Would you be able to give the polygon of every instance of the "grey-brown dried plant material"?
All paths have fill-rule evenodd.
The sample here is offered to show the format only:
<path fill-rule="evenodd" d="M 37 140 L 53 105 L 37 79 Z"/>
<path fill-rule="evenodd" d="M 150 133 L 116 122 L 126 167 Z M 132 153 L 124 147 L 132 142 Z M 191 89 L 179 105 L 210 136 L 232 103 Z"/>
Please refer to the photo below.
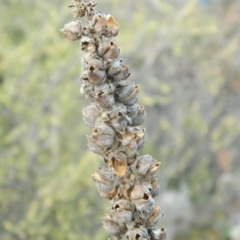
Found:
<path fill-rule="evenodd" d="M 144 107 L 138 104 L 140 88 L 138 84 L 128 80 L 130 75 L 129 67 L 123 60 L 119 58 L 120 50 L 114 37 L 118 34 L 119 30 L 118 26 L 112 15 L 99 12 L 95 10 L 96 2 L 89 0 L 72 0 L 69 6 L 75 18 L 87 17 L 87 22 L 85 26 L 78 20 L 65 24 L 61 31 L 66 39 L 73 41 L 79 40 L 81 49 L 84 53 L 82 56 L 82 72 L 80 77 L 81 85 L 80 91 L 91 104 L 83 109 L 83 119 L 86 124 L 92 131 L 87 137 L 89 149 L 99 155 L 102 165 L 92 176 L 101 197 L 111 201 L 112 210 L 103 217 L 102 221 L 104 229 L 108 232 L 110 240 L 163 240 L 167 239 L 165 229 L 158 226 L 163 215 L 163 208 L 155 203 L 154 197 L 158 196 L 159 190 L 159 185 L 157 179 L 161 162 L 159 162 L 149 155 L 140 155 L 138 151 L 143 148 L 146 142 L 146 130 L 141 127 L 145 119 L 146 115 Z"/>

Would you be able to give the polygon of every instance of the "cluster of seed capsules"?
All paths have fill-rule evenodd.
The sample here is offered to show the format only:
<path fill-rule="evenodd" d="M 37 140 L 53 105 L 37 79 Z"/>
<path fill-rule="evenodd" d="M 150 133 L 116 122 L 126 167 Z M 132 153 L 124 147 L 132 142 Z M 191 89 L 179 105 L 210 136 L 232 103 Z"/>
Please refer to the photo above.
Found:
<path fill-rule="evenodd" d="M 86 16 L 88 21 L 85 27 L 80 21 L 74 21 L 64 25 L 61 31 L 65 38 L 73 41 L 80 40 L 81 50 L 87 53 L 82 58 L 81 92 L 85 97 L 91 101 L 91 105 L 87 107 L 83 110 L 83 120 L 92 130 L 91 135 L 87 136 L 89 149 L 100 156 L 103 166 L 98 169 L 92 176 L 100 195 L 104 198 L 110 200 L 112 205 L 112 212 L 103 217 L 103 226 L 110 235 L 110 240 L 162 240 L 166 239 L 166 233 L 164 229 L 157 227 L 163 214 L 161 206 L 157 206 L 153 198 L 159 193 L 159 186 L 157 182 L 157 178 L 160 166 L 160 163 L 149 155 L 139 155 L 138 150 L 144 147 L 146 140 L 146 136 L 145 129 L 139 126 L 144 122 L 146 114 L 143 106 L 137 103 L 139 96 L 139 86 L 133 82 L 127 80 L 130 75 L 128 66 L 119 58 L 120 50 L 113 38 L 118 34 L 118 27 L 114 19 L 111 15 L 106 15 L 95 10 L 96 3 L 88 0 L 72 0 L 70 7 L 75 18 Z"/>

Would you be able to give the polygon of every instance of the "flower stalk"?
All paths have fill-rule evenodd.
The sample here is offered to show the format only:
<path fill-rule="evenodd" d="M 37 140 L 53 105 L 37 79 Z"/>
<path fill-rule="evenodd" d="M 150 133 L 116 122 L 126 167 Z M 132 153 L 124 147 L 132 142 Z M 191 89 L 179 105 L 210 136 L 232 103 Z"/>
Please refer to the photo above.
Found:
<path fill-rule="evenodd" d="M 98 4 L 90 0 L 72 0 L 69 6 L 75 18 L 87 17 L 87 22 L 86 27 L 78 20 L 65 24 L 61 31 L 66 39 L 73 41 L 80 40 L 81 50 L 86 53 L 82 58 L 81 88 L 80 92 L 85 95 L 86 99 L 90 100 L 91 104 L 83 110 L 83 120 L 92 130 L 91 134 L 87 137 L 89 149 L 99 155 L 102 165 L 92 176 L 100 195 L 104 198 L 111 201 L 112 211 L 102 218 L 103 226 L 110 236 L 110 240 L 166 240 L 166 233 L 164 229 L 158 227 L 159 222 L 163 215 L 162 207 L 156 205 L 154 198 L 159 194 L 159 186 L 157 182 L 157 178 L 160 166 L 159 162 L 149 155 L 140 155 L 138 151 L 143 148 L 146 142 L 146 130 L 141 127 L 146 116 L 144 107 L 138 104 L 140 86 L 127 79 L 130 77 L 129 67 L 119 58 L 120 50 L 114 39 L 117 35 L 119 30 L 118 26 L 113 17 L 96 11 L 94 7 Z"/>

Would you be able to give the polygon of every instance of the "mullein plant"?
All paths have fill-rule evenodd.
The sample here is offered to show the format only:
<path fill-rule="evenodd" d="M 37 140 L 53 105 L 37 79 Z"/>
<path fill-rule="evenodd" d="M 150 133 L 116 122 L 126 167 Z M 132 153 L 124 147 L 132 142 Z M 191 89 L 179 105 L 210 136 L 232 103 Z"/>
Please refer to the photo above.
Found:
<path fill-rule="evenodd" d="M 82 57 L 82 73 L 80 77 L 81 85 L 81 92 L 92 103 L 83 110 L 83 121 L 91 128 L 92 132 L 87 138 L 89 149 L 99 155 L 102 165 L 92 176 L 100 195 L 111 202 L 111 212 L 106 214 L 102 219 L 103 226 L 110 236 L 111 240 L 166 240 L 166 229 L 158 227 L 159 222 L 163 215 L 163 211 L 161 206 L 156 205 L 154 198 L 159 194 L 159 186 L 157 182 L 157 178 L 160 166 L 160 162 L 156 161 L 151 155 L 140 155 L 137 151 L 144 147 L 146 140 L 146 130 L 140 126 L 144 121 L 146 114 L 143 106 L 137 103 L 139 96 L 139 85 L 127 80 L 130 75 L 128 66 L 119 58 L 120 50 L 113 37 L 117 36 L 119 30 L 117 24 L 111 15 L 102 13 L 95 10 L 97 3 L 90 0 L 72 0 L 69 6 L 75 18 L 87 17 L 87 22 L 85 26 L 78 20 L 65 24 L 61 31 L 66 39 L 74 41 L 79 39 L 81 48 L 86 53 Z"/>

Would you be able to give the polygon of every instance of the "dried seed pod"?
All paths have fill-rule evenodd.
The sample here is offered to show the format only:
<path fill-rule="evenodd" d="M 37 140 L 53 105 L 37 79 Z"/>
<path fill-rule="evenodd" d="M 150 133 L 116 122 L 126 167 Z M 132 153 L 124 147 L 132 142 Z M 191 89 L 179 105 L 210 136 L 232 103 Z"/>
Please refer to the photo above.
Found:
<path fill-rule="evenodd" d="M 104 229 L 111 235 L 115 236 L 119 236 L 120 234 L 124 234 L 126 231 L 126 226 L 122 224 L 121 225 L 113 221 L 111 215 L 105 215 L 107 216 L 103 217 L 102 221 Z"/>
<path fill-rule="evenodd" d="M 138 158 L 134 164 L 133 164 L 131 168 L 132 168 L 133 172 L 137 173 L 135 174 L 145 175 L 150 169 L 156 165 L 157 161 L 151 156 L 147 154 L 148 155 L 143 155 L 139 157 Z"/>
<path fill-rule="evenodd" d="M 94 15 L 91 21 L 92 26 L 93 26 L 97 33 L 102 34 L 106 33 L 107 29 L 107 21 L 104 15 L 105 14 L 102 14 L 98 13 Z"/>
<path fill-rule="evenodd" d="M 110 168 L 106 167 L 103 167 L 99 169 L 98 170 L 96 173 L 92 174 L 92 177 L 98 189 L 100 196 L 104 197 L 103 198 L 111 200 L 117 193 L 118 189 L 114 182 L 116 179 L 113 172 Z"/>
<path fill-rule="evenodd" d="M 131 198 L 133 201 L 140 200 L 145 199 L 143 200 L 148 200 L 149 197 L 151 193 L 150 192 L 149 188 L 145 185 L 141 183 L 140 184 L 136 184 L 132 190 L 131 193 Z"/>
<path fill-rule="evenodd" d="M 109 191 L 105 191 L 99 190 L 99 192 L 100 196 L 106 199 L 111 200 L 118 194 L 118 186 L 114 187 L 113 189 Z"/>
<path fill-rule="evenodd" d="M 110 33 L 110 36 L 116 36 L 118 33 L 119 29 L 117 25 L 117 24 L 112 16 L 108 14 L 106 17 L 108 30 L 108 33 Z"/>
<path fill-rule="evenodd" d="M 96 84 L 104 80 L 105 76 L 105 70 L 102 61 L 101 61 L 97 59 L 92 59 L 88 62 L 87 75 L 90 82 Z"/>
<path fill-rule="evenodd" d="M 138 184 L 137 186 L 136 184 L 131 192 L 131 198 L 136 207 L 137 210 L 135 215 L 136 217 L 140 222 L 148 219 L 150 216 L 152 212 L 155 207 L 155 203 L 152 197 L 151 196 L 150 189 L 149 191 L 148 187 L 143 184 Z"/>
<path fill-rule="evenodd" d="M 60 30 L 63 34 L 64 37 L 69 40 L 74 41 L 80 38 L 81 36 L 82 25 L 81 24 L 79 21 L 75 21 L 68 23 L 64 25 L 64 27 Z"/>
<path fill-rule="evenodd" d="M 118 150 L 124 151 L 127 156 L 131 156 L 139 149 L 143 147 L 146 141 L 145 130 L 138 127 L 127 127 L 125 133 L 117 138 L 120 144 L 119 147 L 120 149 Z"/>
<path fill-rule="evenodd" d="M 151 181 L 156 180 L 157 176 L 158 176 L 161 163 L 160 162 L 156 162 L 155 165 L 150 168 L 144 176 L 144 179 Z"/>
<path fill-rule="evenodd" d="M 136 118 L 137 115 L 139 110 L 139 104 L 135 103 L 137 104 L 130 105 L 132 106 L 127 106 L 127 115 L 132 119 Z"/>
<path fill-rule="evenodd" d="M 148 217 L 147 226 L 149 227 L 153 227 L 157 225 L 162 217 L 163 217 L 163 208 L 160 206 L 156 206 L 152 212 L 149 218 Z"/>
<path fill-rule="evenodd" d="M 126 200 L 121 199 L 113 204 L 112 208 L 114 211 L 112 213 L 112 219 L 116 222 L 123 223 L 132 221 L 134 209 L 134 205 L 130 202 Z"/>
<path fill-rule="evenodd" d="M 110 121 L 115 130 L 121 134 L 125 133 L 125 128 L 126 130 L 127 125 L 131 123 L 131 119 L 126 115 L 127 111 L 126 107 L 122 104 L 114 104 L 110 110 L 106 112 L 106 119 Z"/>
<path fill-rule="evenodd" d="M 99 107 L 104 108 L 110 108 L 115 102 L 113 93 L 114 91 L 113 85 L 106 83 L 107 84 L 103 84 L 100 86 L 95 86 L 94 89 L 94 98 L 97 102 Z"/>
<path fill-rule="evenodd" d="M 164 228 L 158 229 L 152 228 L 148 228 L 148 232 L 150 237 L 151 237 L 151 240 L 165 240 L 167 239 L 167 235 L 166 232 Z"/>
<path fill-rule="evenodd" d="M 115 118 L 114 117 L 111 121 L 111 123 L 113 127 L 118 133 L 123 134 L 125 133 L 125 130 L 128 124 L 128 121 L 126 116 L 122 115 L 122 113 L 118 113 L 120 114 Z"/>
<path fill-rule="evenodd" d="M 142 219 L 145 220 L 149 218 L 156 205 L 155 206 L 155 202 L 152 197 L 151 194 L 147 194 L 145 193 L 142 197 L 138 199 L 133 201 L 136 207 L 137 211 L 141 216 Z"/>
<path fill-rule="evenodd" d="M 104 154 L 108 152 L 114 145 L 114 142 L 115 132 L 111 127 L 106 124 L 100 124 L 93 127 L 93 131 L 91 135 L 86 137 L 88 138 L 88 145 L 91 151 L 92 151 L 98 154 Z"/>
<path fill-rule="evenodd" d="M 96 48 L 95 42 L 94 39 L 93 39 L 89 37 L 83 37 L 81 40 L 81 50 L 87 52 L 94 52 Z"/>
<path fill-rule="evenodd" d="M 114 179 L 112 179 L 109 177 L 105 177 L 103 173 L 105 172 L 109 174 L 109 170 L 105 167 L 106 168 L 100 168 L 96 173 L 92 174 L 92 177 L 99 190 L 106 191 L 104 192 L 109 191 L 111 191 L 114 187 Z M 112 172 L 112 176 L 114 175 Z"/>
<path fill-rule="evenodd" d="M 138 227 L 140 228 L 135 228 L 130 230 L 127 234 L 127 239 L 132 240 L 149 240 L 148 233 L 146 229 L 144 228 Z"/>
<path fill-rule="evenodd" d="M 98 54 L 101 56 L 106 60 L 113 60 L 117 58 L 120 52 L 120 50 L 116 44 L 112 39 L 105 38 L 101 43 L 99 46 L 98 50 Z"/>
<path fill-rule="evenodd" d="M 138 108 L 136 113 L 137 114 L 130 119 L 132 119 L 132 123 L 131 126 L 138 126 L 144 123 L 145 117 L 146 117 L 146 113 L 143 106 L 141 106 L 137 104 Z"/>
<path fill-rule="evenodd" d="M 91 136 L 87 136 L 89 150 L 97 154 L 102 155 L 106 154 L 110 149 L 111 148 L 106 148 L 99 146 L 96 142 Z"/>
<path fill-rule="evenodd" d="M 88 127 L 93 127 L 98 117 L 100 112 L 96 105 L 95 104 L 91 104 L 91 105 L 83 109 L 83 119 L 86 125 L 90 126 Z"/>
<path fill-rule="evenodd" d="M 118 82 L 122 80 L 126 80 L 130 75 L 128 66 L 122 63 L 124 62 L 120 59 L 121 60 L 116 60 L 111 64 L 107 70 L 107 74 L 111 77 L 112 77 L 115 82 Z"/>
<path fill-rule="evenodd" d="M 109 121 L 115 130 L 121 134 L 125 133 L 125 130 L 127 126 L 131 120 L 126 114 L 126 108 L 124 105 L 120 104 L 114 104 L 111 109 L 112 110 L 107 111 L 105 115 L 102 115 L 102 117 L 105 121 Z"/>
<path fill-rule="evenodd" d="M 128 106 L 132 105 L 136 103 L 139 97 L 139 86 L 132 82 L 125 81 L 120 83 L 116 86 L 115 94 L 116 100 Z"/>

